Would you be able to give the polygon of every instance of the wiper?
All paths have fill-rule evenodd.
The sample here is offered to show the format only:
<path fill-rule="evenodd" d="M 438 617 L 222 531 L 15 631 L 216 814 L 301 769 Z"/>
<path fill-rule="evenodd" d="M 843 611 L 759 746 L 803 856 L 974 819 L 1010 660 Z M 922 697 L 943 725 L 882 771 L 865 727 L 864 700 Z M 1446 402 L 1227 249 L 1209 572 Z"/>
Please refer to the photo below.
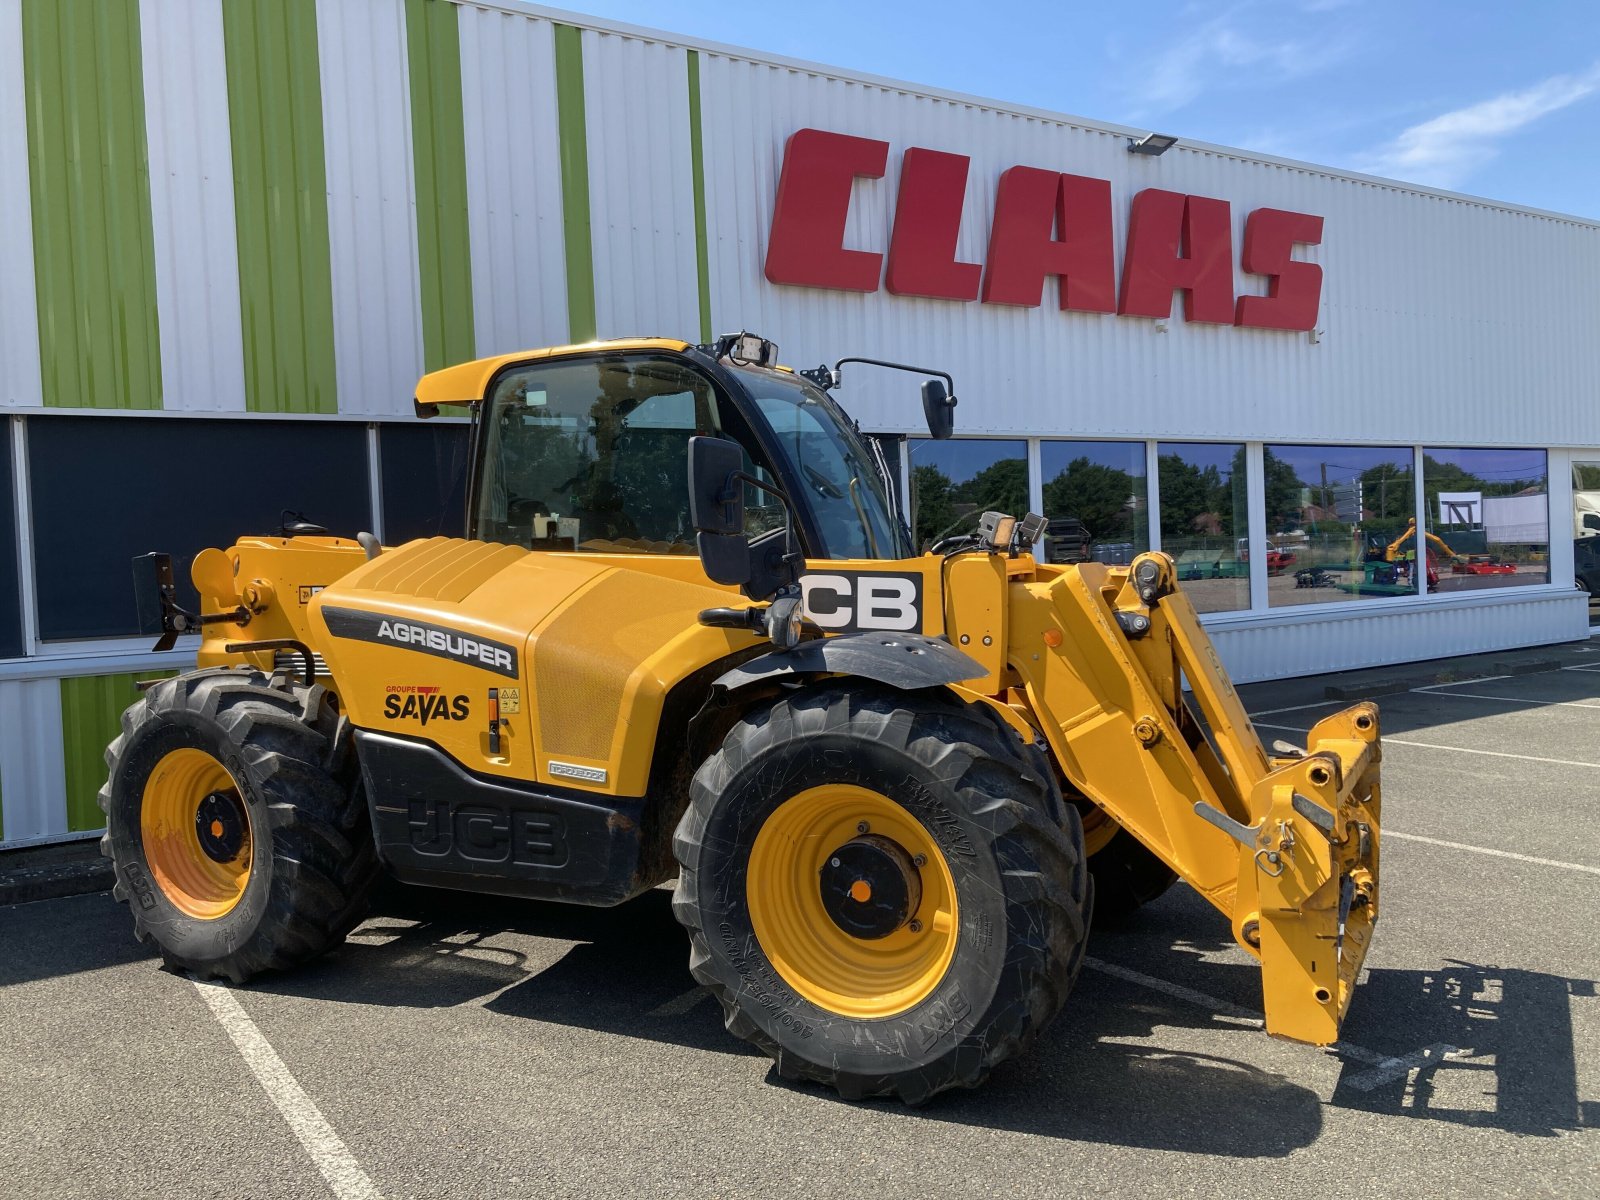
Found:
<path fill-rule="evenodd" d="M 877 538 L 859 496 L 858 478 L 853 476 L 850 480 L 848 485 L 850 498 L 861 523 L 867 539 L 870 554 L 875 559 L 883 557 Z"/>

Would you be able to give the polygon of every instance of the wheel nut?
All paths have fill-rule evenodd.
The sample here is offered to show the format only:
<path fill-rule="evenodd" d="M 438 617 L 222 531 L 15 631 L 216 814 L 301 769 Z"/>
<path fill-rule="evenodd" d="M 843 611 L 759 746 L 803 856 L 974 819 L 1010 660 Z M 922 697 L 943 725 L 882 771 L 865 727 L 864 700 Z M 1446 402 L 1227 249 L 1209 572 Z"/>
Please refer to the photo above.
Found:
<path fill-rule="evenodd" d="M 869 832 L 870 825 L 865 821 L 860 821 L 857 825 L 857 834 L 865 834 Z"/>
<path fill-rule="evenodd" d="M 922 930 L 922 923 L 916 919 L 912 919 L 908 924 L 908 929 L 913 933 L 920 933 Z"/>
<path fill-rule="evenodd" d="M 918 854 L 914 856 L 913 861 L 914 866 L 920 868 L 926 865 L 927 861 L 926 855 L 922 854 Z"/>

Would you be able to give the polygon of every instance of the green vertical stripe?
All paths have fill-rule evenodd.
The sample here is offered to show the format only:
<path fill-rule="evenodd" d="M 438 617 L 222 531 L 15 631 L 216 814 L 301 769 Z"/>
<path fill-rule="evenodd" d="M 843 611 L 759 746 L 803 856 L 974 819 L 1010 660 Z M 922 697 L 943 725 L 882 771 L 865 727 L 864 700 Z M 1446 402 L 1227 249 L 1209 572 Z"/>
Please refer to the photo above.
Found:
<path fill-rule="evenodd" d="M 461 71 L 457 7 L 442 0 L 405 0 L 414 160 L 425 369 L 431 371 L 475 357 Z"/>
<path fill-rule="evenodd" d="M 315 0 L 226 0 L 223 15 L 234 181 L 247 405 L 251 411 L 336 413 L 331 272 Z"/>
<path fill-rule="evenodd" d="M 32 219 L 44 403 L 58 406 L 138 409 L 162 406 L 153 238 L 143 98 L 138 0 L 23 0 L 22 27 Z"/>
<path fill-rule="evenodd" d="M 572 343 L 591 341 L 597 336 L 597 325 L 592 250 L 584 79 L 581 29 L 556 23 L 554 36 L 569 331 Z"/>
<path fill-rule="evenodd" d="M 121 713 L 138 699 L 137 680 L 172 677 L 176 671 L 149 671 L 145 672 L 65 678 L 60 683 L 68 830 L 73 832 L 95 830 L 104 826 L 104 816 L 97 803 L 98 791 L 107 778 L 104 752 L 120 730 Z"/>
<path fill-rule="evenodd" d="M 709 344 L 714 336 L 712 330 L 704 159 L 701 106 L 700 65 L 698 51 L 688 50 L 687 57 L 691 157 L 692 167 L 699 310 L 701 339 Z"/>

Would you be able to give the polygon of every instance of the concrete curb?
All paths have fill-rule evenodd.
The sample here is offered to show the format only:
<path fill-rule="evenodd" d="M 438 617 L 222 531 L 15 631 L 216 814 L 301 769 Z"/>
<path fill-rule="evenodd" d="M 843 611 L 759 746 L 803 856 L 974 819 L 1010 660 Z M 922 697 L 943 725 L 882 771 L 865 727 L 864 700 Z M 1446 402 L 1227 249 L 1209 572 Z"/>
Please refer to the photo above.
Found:
<path fill-rule="evenodd" d="M 0 906 L 19 904 L 110 890 L 115 882 L 111 863 L 100 856 L 98 839 L 58 845 L 24 848 L 0 853 Z"/>

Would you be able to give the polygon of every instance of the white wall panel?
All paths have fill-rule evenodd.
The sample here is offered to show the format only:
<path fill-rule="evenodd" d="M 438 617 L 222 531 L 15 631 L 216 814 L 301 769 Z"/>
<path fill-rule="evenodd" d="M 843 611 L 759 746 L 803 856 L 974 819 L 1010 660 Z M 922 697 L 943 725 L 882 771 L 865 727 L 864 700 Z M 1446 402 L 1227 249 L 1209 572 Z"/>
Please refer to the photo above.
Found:
<path fill-rule="evenodd" d="M 552 23 L 529 16 L 473 7 L 460 12 L 464 133 L 477 353 L 485 355 L 567 342 L 568 336 L 558 125 Z"/>
<path fill-rule="evenodd" d="M 221 0 L 140 0 L 140 24 L 164 408 L 197 411 L 243 411 L 245 407 L 243 355 L 232 164 Z"/>
<path fill-rule="evenodd" d="M 1207 148 L 1179 147 L 1158 158 L 1129 155 L 1123 133 L 806 70 L 702 52 L 702 103 L 714 306 L 718 313 L 779 340 L 787 362 L 806 363 L 851 352 L 943 364 L 952 369 L 963 401 L 957 423 L 968 432 L 1388 442 L 1522 445 L 1591 443 L 1600 438 L 1600 340 L 1592 335 L 1600 291 L 1600 227 Z M 1163 333 L 1152 320 L 1059 311 L 1051 283 L 1038 309 L 774 286 L 761 271 L 784 142 L 793 131 L 808 126 L 889 140 L 892 149 L 885 179 L 857 182 L 846 246 L 886 251 L 902 152 L 912 145 L 957 152 L 973 158 L 959 248 L 965 261 L 983 261 L 996 183 L 1004 168 L 1023 163 L 1111 180 L 1120 264 L 1132 196 L 1147 186 L 1218 197 L 1232 204 L 1236 258 L 1248 211 L 1269 206 L 1323 215 L 1324 243 L 1296 254 L 1325 267 L 1320 342 L 1298 333 L 1186 324 L 1178 311 Z M 915 431 L 919 419 L 912 389 L 887 386 L 844 392 L 844 400 L 868 426 Z M 1236 271 L 1236 291 L 1262 291 L 1264 280 Z"/>
<path fill-rule="evenodd" d="M 1208 631 L 1235 684 L 1584 639 L 1589 634 L 1586 601 L 1574 588 L 1549 592 L 1512 598 L 1487 593 L 1464 601 L 1363 605 L 1359 611 L 1283 614 L 1208 625 Z"/>
<path fill-rule="evenodd" d="M 52 679 L 0 682 L 0 803 L 3 807 L 5 845 L 68 832 L 59 681 Z"/>
<path fill-rule="evenodd" d="M 410 414 L 416 381 L 424 365 L 406 32 L 403 0 L 318 0 L 317 13 L 327 184 L 337 388 L 340 412 L 380 415 Z"/>
<path fill-rule="evenodd" d="M 33 247 L 22 45 L 21 0 L 0 0 L 0 406 L 42 405 Z"/>
<path fill-rule="evenodd" d="M 583 33 L 586 92 L 586 120 L 598 337 L 659 334 L 697 342 L 700 332 L 686 51 L 663 44 L 590 30 Z"/>

